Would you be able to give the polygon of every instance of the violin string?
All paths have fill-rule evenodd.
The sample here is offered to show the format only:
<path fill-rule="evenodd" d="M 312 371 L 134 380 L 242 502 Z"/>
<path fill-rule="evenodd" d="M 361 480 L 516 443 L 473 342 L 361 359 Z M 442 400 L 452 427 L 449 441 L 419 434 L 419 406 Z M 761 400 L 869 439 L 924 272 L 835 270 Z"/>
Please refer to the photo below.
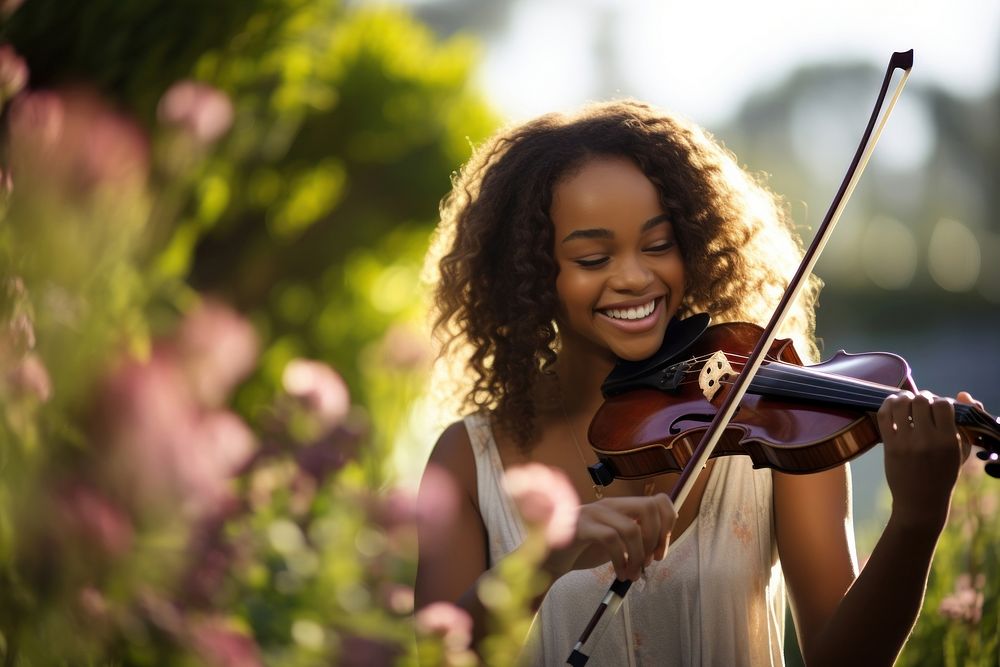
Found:
<path fill-rule="evenodd" d="M 843 388 L 848 387 L 854 391 L 872 390 L 858 395 L 871 396 L 878 396 L 886 392 L 891 393 L 898 391 L 898 388 L 840 375 L 811 370 L 807 367 L 799 366 L 776 361 L 767 361 L 762 367 L 760 372 L 772 377 L 783 374 L 784 378 L 807 378 L 816 382 L 815 384 L 799 383 L 805 386 L 814 386 L 818 388 L 828 388 L 832 387 Z M 687 373 L 695 376 L 699 374 L 700 370 L 692 370 Z M 733 355 L 735 361 L 743 355 Z M 739 362 L 733 369 L 739 371 Z"/>
<path fill-rule="evenodd" d="M 773 387 L 795 392 L 804 398 L 829 398 L 849 400 L 880 402 L 893 393 L 898 392 L 899 388 L 835 374 L 831 374 L 776 360 L 767 360 L 758 372 L 773 382 Z M 980 426 L 1000 433 L 1000 424 L 974 405 L 955 403 L 956 422 Z M 680 385 L 696 384 L 699 380 L 700 369 L 684 371 L 683 376 L 691 379 L 680 381 Z M 749 356 L 727 352 L 726 358 L 735 363 L 734 370 L 739 371 L 740 361 L 745 361 Z M 715 353 L 693 356 L 687 363 L 696 364 L 708 361 Z M 831 393 L 823 394 L 814 394 L 807 390 L 818 390 Z M 735 382 L 722 380 L 721 385 L 731 385 Z"/>
<path fill-rule="evenodd" d="M 801 367 L 771 362 L 761 368 L 758 373 L 762 380 L 770 381 L 772 387 L 796 390 L 799 396 L 807 398 L 836 398 L 860 401 L 880 401 L 898 389 L 882 385 L 866 386 L 863 381 L 813 372 L 800 372 Z M 694 384 L 698 381 L 699 370 L 691 370 L 685 374 L 693 379 L 683 381 L 679 384 Z M 732 384 L 732 382 L 723 380 L 721 384 Z"/>
<path fill-rule="evenodd" d="M 880 385 L 849 377 L 831 374 L 825 374 L 778 362 L 766 362 L 759 372 L 764 377 L 783 380 L 806 388 L 829 389 L 839 389 L 849 396 L 866 397 L 885 396 L 899 390 L 885 385 Z M 700 369 L 685 371 L 685 376 L 693 379 L 683 381 L 679 384 L 693 384 L 697 382 L 700 374 Z M 798 378 L 809 379 L 813 382 L 806 382 Z M 735 365 L 733 370 L 740 371 Z"/>

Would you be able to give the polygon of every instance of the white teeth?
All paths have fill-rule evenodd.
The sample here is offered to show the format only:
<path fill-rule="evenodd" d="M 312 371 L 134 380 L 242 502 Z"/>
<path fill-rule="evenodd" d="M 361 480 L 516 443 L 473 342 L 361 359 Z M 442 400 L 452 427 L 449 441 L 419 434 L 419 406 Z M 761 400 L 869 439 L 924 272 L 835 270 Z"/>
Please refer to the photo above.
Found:
<path fill-rule="evenodd" d="M 610 309 L 602 311 L 605 315 L 616 319 L 629 320 L 635 320 L 644 318 L 650 315 L 653 311 L 655 307 L 655 300 L 654 300 L 643 306 L 624 309 Z"/>

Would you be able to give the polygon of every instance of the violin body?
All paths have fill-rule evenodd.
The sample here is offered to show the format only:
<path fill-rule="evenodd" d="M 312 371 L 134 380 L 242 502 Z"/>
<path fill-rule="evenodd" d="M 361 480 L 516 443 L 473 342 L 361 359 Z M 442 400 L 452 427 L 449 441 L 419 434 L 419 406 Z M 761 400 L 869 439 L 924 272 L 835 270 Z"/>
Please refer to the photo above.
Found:
<path fill-rule="evenodd" d="M 867 451 L 882 439 L 874 416 L 885 397 L 901 389 L 916 390 L 907 362 L 899 356 L 883 352 L 852 354 L 841 351 L 821 364 L 804 367 L 790 340 L 780 338 L 772 344 L 758 373 L 711 456 L 749 455 L 755 468 L 767 467 L 786 473 L 806 474 L 833 468 Z M 608 396 L 592 421 L 587 435 L 604 468 L 603 477 L 634 479 L 683 470 L 731 387 L 731 381 L 762 334 L 760 327 L 746 323 L 729 323 L 711 326 L 684 351 L 684 358 L 660 366 L 656 383 L 645 377 L 640 387 Z M 959 424 L 960 433 L 972 443 L 1000 452 L 1000 428 L 995 419 L 972 407 L 981 414 L 973 415 L 973 424 Z"/>

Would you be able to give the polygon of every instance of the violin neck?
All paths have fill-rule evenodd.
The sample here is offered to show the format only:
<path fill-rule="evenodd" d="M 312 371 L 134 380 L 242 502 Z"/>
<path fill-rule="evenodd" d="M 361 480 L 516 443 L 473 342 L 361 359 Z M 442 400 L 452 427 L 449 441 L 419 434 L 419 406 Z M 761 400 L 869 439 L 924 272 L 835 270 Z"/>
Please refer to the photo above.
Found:
<path fill-rule="evenodd" d="M 892 394 L 898 392 L 899 388 L 869 382 L 847 377 L 812 371 L 807 368 L 778 362 L 769 362 L 762 366 L 751 384 L 749 392 L 765 396 L 820 402 L 832 406 L 856 408 L 868 411 L 877 411 L 886 398 Z"/>
<path fill-rule="evenodd" d="M 873 412 L 878 410 L 886 398 L 900 390 L 899 388 L 848 377 L 818 372 L 805 367 L 777 362 L 768 362 L 760 368 L 748 391 L 758 395 L 823 403 L 830 406 L 855 408 Z M 1000 436 L 1000 426 L 995 418 L 983 410 L 972 405 L 955 402 L 955 420 L 957 425 L 991 433 L 995 437 Z"/>

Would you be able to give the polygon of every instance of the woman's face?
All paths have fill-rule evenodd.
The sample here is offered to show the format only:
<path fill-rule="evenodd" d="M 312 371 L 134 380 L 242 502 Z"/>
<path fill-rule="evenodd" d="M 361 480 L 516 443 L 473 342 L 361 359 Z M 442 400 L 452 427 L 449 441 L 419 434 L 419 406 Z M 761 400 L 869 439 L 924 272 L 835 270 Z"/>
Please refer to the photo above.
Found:
<path fill-rule="evenodd" d="M 550 216 L 554 225 L 554 256 L 559 269 L 556 286 L 560 302 L 559 323 L 564 349 L 579 344 L 596 346 L 622 359 L 635 360 L 648 358 L 660 347 L 669 320 L 678 309 L 683 296 L 684 266 L 671 223 L 660 203 L 656 189 L 635 164 L 624 158 L 599 156 L 555 185 Z"/>

